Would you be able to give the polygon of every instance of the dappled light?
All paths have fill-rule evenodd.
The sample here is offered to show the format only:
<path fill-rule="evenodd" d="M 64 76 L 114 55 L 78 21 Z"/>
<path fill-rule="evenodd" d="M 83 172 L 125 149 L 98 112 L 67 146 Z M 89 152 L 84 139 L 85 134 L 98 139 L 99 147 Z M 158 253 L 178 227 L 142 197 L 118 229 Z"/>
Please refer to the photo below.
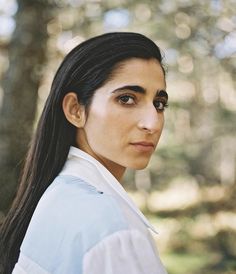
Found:
<path fill-rule="evenodd" d="M 14 196 L 20 165 L 25 155 L 28 142 L 49 92 L 54 74 L 63 57 L 72 49 L 89 37 L 106 32 L 119 31 L 131 31 L 143 33 L 153 39 L 162 50 L 166 72 L 167 91 L 169 95 L 169 107 L 165 111 L 165 125 L 159 145 L 146 170 L 128 171 L 123 182 L 131 197 L 156 228 L 159 234 L 154 236 L 161 256 L 170 274 L 236 274 L 236 268 L 236 99 L 236 0 L 227 1 L 213 0 L 208 1 L 168 0 L 159 1 L 119 0 L 108 1 L 70 0 L 44 1 L 49 6 L 39 5 L 36 10 L 44 9 L 39 23 L 34 21 L 37 13 L 22 9 L 24 1 L 0 0 L 0 77 L 2 81 L 0 87 L 0 171 L 1 175 L 0 222 L 4 219 L 5 213 Z M 19 106 L 27 112 L 29 108 L 24 105 L 33 107 L 33 114 L 26 115 L 28 120 L 20 120 Z M 22 129 L 20 137 L 13 131 L 18 125 Z M 10 120 L 14 126 L 6 131 L 6 124 Z M 14 107 L 8 105 L 10 98 L 14 98 Z M 18 43 L 11 43 L 14 39 L 18 39 Z M 26 104 L 26 96 L 30 103 Z M 20 143 L 23 148 L 16 147 Z M 21 13 L 16 12 L 22 7 Z"/>

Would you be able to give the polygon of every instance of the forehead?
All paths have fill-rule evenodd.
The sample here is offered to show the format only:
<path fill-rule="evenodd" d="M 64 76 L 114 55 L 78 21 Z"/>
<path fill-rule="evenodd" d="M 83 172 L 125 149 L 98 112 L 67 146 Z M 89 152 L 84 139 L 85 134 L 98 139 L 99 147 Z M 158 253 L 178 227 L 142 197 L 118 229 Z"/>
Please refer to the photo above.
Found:
<path fill-rule="evenodd" d="M 110 80 L 112 82 L 120 82 L 127 84 L 144 84 L 149 86 L 153 85 L 153 88 L 157 89 L 162 88 L 160 89 L 165 89 L 166 84 L 165 83 L 165 78 L 163 70 L 160 64 L 155 58 L 150 59 L 132 58 L 127 60 L 126 60 L 117 64 L 112 73 Z"/>
<path fill-rule="evenodd" d="M 161 68 L 159 61 L 157 59 L 153 58 L 146 59 L 142 58 L 133 57 L 119 62 L 115 65 L 114 71 L 122 71 L 122 69 L 126 69 L 136 67 L 143 67 L 144 63 L 146 65 L 154 65 L 154 64 L 160 67 Z"/>

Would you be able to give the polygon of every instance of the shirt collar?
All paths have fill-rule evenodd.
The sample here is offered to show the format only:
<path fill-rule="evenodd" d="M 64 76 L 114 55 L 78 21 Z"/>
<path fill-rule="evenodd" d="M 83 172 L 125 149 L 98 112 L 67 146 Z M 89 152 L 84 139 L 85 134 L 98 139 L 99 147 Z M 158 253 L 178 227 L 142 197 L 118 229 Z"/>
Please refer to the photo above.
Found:
<path fill-rule="evenodd" d="M 141 220 L 144 224 L 154 232 L 157 233 L 157 232 L 147 219 L 130 198 L 127 193 L 117 179 L 98 161 L 90 155 L 83 151 L 75 147 L 71 146 L 69 151 L 68 158 L 60 174 L 63 175 L 70 175 L 78 177 L 82 179 L 97 188 L 97 190 L 107 193 L 119 196 L 132 210 Z M 100 177 L 103 180 L 99 180 Z"/>

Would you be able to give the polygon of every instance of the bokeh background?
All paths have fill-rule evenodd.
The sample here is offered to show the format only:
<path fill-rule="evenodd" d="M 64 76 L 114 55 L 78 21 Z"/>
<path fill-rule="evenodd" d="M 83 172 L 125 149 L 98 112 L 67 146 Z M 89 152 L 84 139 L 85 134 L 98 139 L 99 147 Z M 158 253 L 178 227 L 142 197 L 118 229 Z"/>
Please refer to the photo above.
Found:
<path fill-rule="evenodd" d="M 167 90 L 170 96 L 170 107 L 165 111 L 166 123 L 160 144 L 147 169 L 140 171 L 127 171 L 123 183 L 128 192 L 158 230 L 159 234 L 154 236 L 162 259 L 170 274 L 236 274 L 236 118 L 236 0 L 230 0 L 92 0 L 0 0 L 0 193 L 0 220 L 3 221 L 15 194 L 17 186 L 17 181 L 30 138 L 49 91 L 52 79 L 57 68 L 64 55 L 76 45 L 91 36 L 113 31 L 129 31 L 140 32 L 152 38 L 162 49 L 167 70 Z"/>

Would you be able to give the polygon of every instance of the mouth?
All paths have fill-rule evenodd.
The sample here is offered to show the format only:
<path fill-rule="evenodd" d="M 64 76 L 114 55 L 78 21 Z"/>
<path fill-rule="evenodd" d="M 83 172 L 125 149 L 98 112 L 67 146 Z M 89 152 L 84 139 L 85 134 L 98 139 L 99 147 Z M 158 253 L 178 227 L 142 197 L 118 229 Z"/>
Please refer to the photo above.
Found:
<path fill-rule="evenodd" d="M 154 143 L 150 142 L 149 142 L 141 141 L 143 142 L 139 142 L 131 143 L 131 144 L 137 151 L 142 152 L 153 152 L 155 148 L 155 147 Z"/>

